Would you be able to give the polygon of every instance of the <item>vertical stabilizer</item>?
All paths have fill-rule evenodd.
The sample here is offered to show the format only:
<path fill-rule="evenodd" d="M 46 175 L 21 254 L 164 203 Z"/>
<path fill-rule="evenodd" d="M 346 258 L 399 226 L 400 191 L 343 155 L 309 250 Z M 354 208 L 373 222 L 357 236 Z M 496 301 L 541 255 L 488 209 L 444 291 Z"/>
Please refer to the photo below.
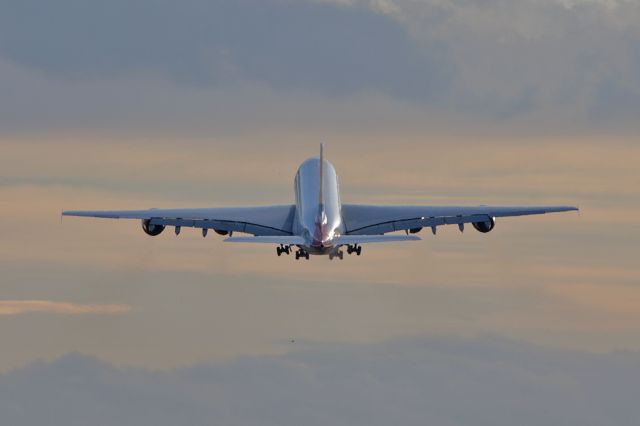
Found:
<path fill-rule="evenodd" d="M 322 142 L 320 145 L 320 160 L 319 171 L 320 175 L 319 188 L 319 205 L 323 207 L 324 201 L 323 189 L 324 183 L 324 145 Z"/>

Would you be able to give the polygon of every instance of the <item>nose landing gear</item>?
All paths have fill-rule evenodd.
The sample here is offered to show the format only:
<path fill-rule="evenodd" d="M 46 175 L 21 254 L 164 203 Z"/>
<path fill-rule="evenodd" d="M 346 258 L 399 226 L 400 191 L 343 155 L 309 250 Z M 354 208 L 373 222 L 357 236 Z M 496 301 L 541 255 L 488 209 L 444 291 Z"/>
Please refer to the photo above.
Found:
<path fill-rule="evenodd" d="M 342 250 L 340 250 L 335 253 L 329 253 L 329 258 L 331 261 L 334 257 L 338 257 L 341 261 L 343 259 L 344 253 Z"/>

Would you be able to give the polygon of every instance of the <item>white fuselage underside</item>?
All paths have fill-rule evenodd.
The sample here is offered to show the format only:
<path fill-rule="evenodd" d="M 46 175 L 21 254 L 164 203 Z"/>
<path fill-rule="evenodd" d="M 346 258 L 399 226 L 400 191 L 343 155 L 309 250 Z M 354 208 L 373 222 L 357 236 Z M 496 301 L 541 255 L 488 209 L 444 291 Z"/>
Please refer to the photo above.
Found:
<path fill-rule="evenodd" d="M 294 185 L 296 204 L 296 213 L 293 225 L 293 233 L 303 237 L 307 243 L 302 248 L 313 254 L 326 254 L 335 249 L 333 242 L 334 237 L 344 234 L 344 226 L 342 221 L 338 182 L 337 176 L 333 165 L 328 161 L 324 159 L 324 169 L 321 178 L 320 163 L 320 158 L 308 158 L 299 168 L 295 177 Z M 320 182 L 322 178 L 322 196 Z"/>

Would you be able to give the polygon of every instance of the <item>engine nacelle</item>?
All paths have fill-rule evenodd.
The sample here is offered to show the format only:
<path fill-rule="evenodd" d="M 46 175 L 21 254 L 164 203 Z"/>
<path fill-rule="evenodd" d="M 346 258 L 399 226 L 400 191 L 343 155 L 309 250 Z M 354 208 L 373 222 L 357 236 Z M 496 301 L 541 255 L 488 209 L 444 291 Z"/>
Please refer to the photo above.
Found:
<path fill-rule="evenodd" d="M 156 236 L 163 232 L 165 230 L 165 226 L 163 225 L 150 224 L 150 220 L 148 219 L 143 219 L 142 222 L 142 227 L 145 233 L 151 236 Z"/>
<path fill-rule="evenodd" d="M 409 231 L 411 234 L 415 234 L 420 232 L 422 229 L 422 227 L 417 227 L 419 228 L 413 228 L 409 229 Z"/>
<path fill-rule="evenodd" d="M 476 230 L 482 233 L 487 233 L 491 231 L 495 226 L 495 219 L 491 217 L 489 217 L 487 221 L 479 222 L 473 222 L 472 225 Z"/>

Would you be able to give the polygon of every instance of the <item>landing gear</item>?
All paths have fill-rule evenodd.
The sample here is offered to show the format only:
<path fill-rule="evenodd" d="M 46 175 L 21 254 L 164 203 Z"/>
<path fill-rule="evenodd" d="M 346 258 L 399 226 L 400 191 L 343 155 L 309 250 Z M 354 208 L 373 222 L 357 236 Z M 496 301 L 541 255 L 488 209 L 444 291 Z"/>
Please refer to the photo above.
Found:
<path fill-rule="evenodd" d="M 351 255 L 351 254 L 355 253 L 358 256 L 360 256 L 362 251 L 362 247 L 356 244 L 354 245 L 349 245 L 347 248 L 347 253 Z"/>
<path fill-rule="evenodd" d="M 291 251 L 290 246 L 286 246 L 281 244 L 279 247 L 276 247 L 276 251 L 278 256 L 280 256 L 284 253 L 286 253 L 288 255 L 289 255 Z"/>
<path fill-rule="evenodd" d="M 344 252 L 341 250 L 340 250 L 335 253 L 329 253 L 329 259 L 332 260 L 333 260 L 334 257 L 338 257 L 341 261 L 342 260 L 344 256 Z"/>
<path fill-rule="evenodd" d="M 298 249 L 295 254 L 296 260 L 299 260 L 300 258 L 304 258 L 307 260 L 309 260 L 309 253 L 303 250 L 304 249 Z"/>

